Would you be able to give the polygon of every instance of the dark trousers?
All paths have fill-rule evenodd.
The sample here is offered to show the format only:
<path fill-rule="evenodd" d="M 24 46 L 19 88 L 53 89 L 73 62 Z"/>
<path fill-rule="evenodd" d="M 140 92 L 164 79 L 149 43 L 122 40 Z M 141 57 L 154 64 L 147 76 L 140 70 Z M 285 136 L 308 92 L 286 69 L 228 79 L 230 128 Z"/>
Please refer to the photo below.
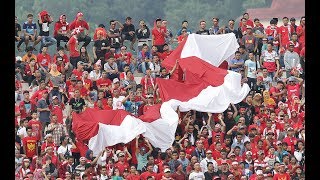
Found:
<path fill-rule="evenodd" d="M 249 85 L 250 89 L 252 89 L 254 85 L 255 85 L 257 81 L 256 78 L 249 78 L 248 76 L 247 80 L 248 78 L 247 84 Z"/>
<path fill-rule="evenodd" d="M 58 34 L 58 35 L 54 37 L 57 41 L 57 47 L 61 46 L 60 45 L 60 41 L 67 42 L 69 41 L 69 37 L 61 35 L 62 34 Z"/>
<path fill-rule="evenodd" d="M 72 65 L 74 70 L 75 69 L 77 68 L 77 63 L 81 60 L 80 56 L 76 57 L 70 57 L 70 62 Z"/>
<path fill-rule="evenodd" d="M 78 41 L 80 42 L 84 42 L 83 46 L 85 47 L 91 42 L 91 38 L 90 37 L 86 35 L 87 36 L 81 37 L 79 37 Z"/>

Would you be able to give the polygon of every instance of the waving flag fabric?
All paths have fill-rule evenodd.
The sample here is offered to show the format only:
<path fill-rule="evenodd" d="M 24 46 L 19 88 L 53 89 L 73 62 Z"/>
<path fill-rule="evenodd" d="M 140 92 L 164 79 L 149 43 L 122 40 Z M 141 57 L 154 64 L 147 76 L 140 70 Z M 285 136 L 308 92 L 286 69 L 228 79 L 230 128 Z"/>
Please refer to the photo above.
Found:
<path fill-rule="evenodd" d="M 246 84 L 241 85 L 241 74 L 223 69 L 217 67 L 226 59 L 233 55 L 237 48 L 235 36 L 231 34 L 202 37 L 192 34 L 183 42 L 178 47 L 168 58 L 163 61 L 166 67 L 170 68 L 178 58 L 180 71 L 183 72 L 183 80 L 171 79 L 155 79 L 158 85 L 161 98 L 163 103 L 154 106 L 142 116 L 136 117 L 123 110 L 101 110 L 87 109 L 81 114 L 73 114 L 73 130 L 79 140 L 88 141 L 88 147 L 98 154 L 104 147 L 114 145 L 118 143 L 126 143 L 134 139 L 137 135 L 141 134 L 148 139 L 153 146 L 158 147 L 163 151 L 170 147 L 174 140 L 174 136 L 178 123 L 178 116 L 175 111 L 179 107 L 180 111 L 195 110 L 205 112 L 219 113 L 224 111 L 228 107 L 230 103 L 238 103 L 244 99 L 250 90 L 249 86 Z"/>

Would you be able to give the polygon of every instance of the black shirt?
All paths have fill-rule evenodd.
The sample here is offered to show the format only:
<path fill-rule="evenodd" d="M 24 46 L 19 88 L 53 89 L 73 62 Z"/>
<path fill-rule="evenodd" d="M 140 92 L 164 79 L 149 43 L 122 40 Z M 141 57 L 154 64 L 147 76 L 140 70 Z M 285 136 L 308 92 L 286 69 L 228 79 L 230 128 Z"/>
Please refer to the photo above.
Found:
<path fill-rule="evenodd" d="M 40 23 L 38 19 L 38 23 L 40 31 L 39 36 L 49 36 L 49 24 L 51 24 L 51 22 L 44 22 Z"/>
<path fill-rule="evenodd" d="M 124 23 L 123 26 L 124 26 L 122 30 L 122 34 L 124 34 L 126 36 L 130 36 L 129 33 L 130 31 L 134 31 L 135 33 L 135 28 L 133 24 L 127 25 L 129 24 Z"/>
<path fill-rule="evenodd" d="M 96 40 L 94 43 L 94 47 L 96 47 L 96 51 L 95 52 L 98 60 L 101 57 L 105 57 L 106 52 L 107 54 L 107 49 L 101 50 L 102 47 L 106 47 L 110 46 L 110 41 L 108 39 L 105 39 L 101 40 Z"/>
<path fill-rule="evenodd" d="M 19 23 L 15 23 L 15 36 L 19 36 L 18 33 L 20 30 L 21 32 L 21 25 Z"/>
<path fill-rule="evenodd" d="M 237 39 L 238 39 L 239 35 L 239 33 L 237 29 L 231 30 L 231 28 L 230 30 L 228 26 L 225 30 L 225 33 L 234 33 Z"/>
<path fill-rule="evenodd" d="M 145 29 L 141 30 L 143 29 L 139 30 L 141 29 L 136 29 L 137 40 L 138 39 L 148 39 L 150 36 L 150 31 L 148 27 L 146 26 L 145 25 Z"/>
<path fill-rule="evenodd" d="M 199 30 L 195 33 L 197 34 L 204 35 L 209 35 L 209 30 L 205 30 L 207 29 L 203 30 Z"/>
<path fill-rule="evenodd" d="M 83 110 L 83 106 L 85 106 L 85 102 L 83 98 L 77 98 L 77 101 L 75 98 L 71 98 L 69 104 L 71 105 L 72 109 L 77 111 L 80 112 Z"/>

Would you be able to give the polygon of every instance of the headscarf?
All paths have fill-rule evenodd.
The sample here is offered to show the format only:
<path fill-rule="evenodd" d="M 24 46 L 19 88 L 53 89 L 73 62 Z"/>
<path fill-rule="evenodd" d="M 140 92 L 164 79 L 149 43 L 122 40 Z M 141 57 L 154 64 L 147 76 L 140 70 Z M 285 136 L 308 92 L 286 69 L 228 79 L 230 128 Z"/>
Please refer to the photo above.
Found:
<path fill-rule="evenodd" d="M 63 13 L 61 16 L 60 14 L 59 21 L 63 26 L 67 26 L 68 24 L 68 22 L 63 22 L 63 19 L 61 18 L 66 17 L 65 13 L 64 15 Z"/>
<path fill-rule="evenodd" d="M 78 19 L 79 16 L 83 16 L 83 13 L 82 12 L 78 12 L 76 16 L 75 20 L 79 20 Z"/>
<path fill-rule="evenodd" d="M 60 75 L 61 74 L 56 68 L 54 71 L 52 67 L 49 73 L 53 76 L 55 77 Z M 56 66 L 56 64 L 52 64 L 52 66 Z"/>
<path fill-rule="evenodd" d="M 44 21 L 44 17 L 45 15 L 49 15 L 49 13 L 45 10 L 44 10 L 39 13 L 42 21 Z"/>

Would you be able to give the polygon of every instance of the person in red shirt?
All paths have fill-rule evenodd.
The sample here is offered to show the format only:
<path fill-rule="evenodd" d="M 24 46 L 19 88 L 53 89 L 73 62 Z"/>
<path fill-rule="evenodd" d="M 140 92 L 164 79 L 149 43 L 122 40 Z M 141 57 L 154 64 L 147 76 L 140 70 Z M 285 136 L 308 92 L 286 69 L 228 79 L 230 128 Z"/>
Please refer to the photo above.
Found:
<path fill-rule="evenodd" d="M 28 126 L 31 127 L 32 131 L 32 136 L 36 138 L 37 141 L 42 141 L 43 137 L 42 136 L 42 123 L 39 121 L 37 111 L 33 111 L 31 114 L 32 119 L 28 122 Z"/>
<path fill-rule="evenodd" d="M 284 87 L 284 82 L 280 81 L 278 81 L 276 86 L 271 87 L 269 91 L 271 96 L 271 98 L 273 98 L 276 103 L 277 103 L 283 99 L 287 93 L 287 91 Z"/>
<path fill-rule="evenodd" d="M 85 63 L 81 61 L 78 61 L 77 64 L 76 69 L 73 69 L 72 73 L 77 79 L 78 80 L 82 81 L 80 80 L 82 80 L 82 76 L 84 71 L 84 67 Z"/>
<path fill-rule="evenodd" d="M 161 28 L 162 23 L 162 19 L 158 18 L 155 21 L 155 26 L 152 30 L 152 45 L 154 45 L 158 48 L 158 52 L 162 53 L 163 51 L 163 46 L 165 43 L 165 37 L 167 37 L 166 30 L 167 29 Z"/>
<path fill-rule="evenodd" d="M 63 111 L 65 108 L 64 104 L 60 102 L 59 101 L 58 97 L 57 96 L 53 96 L 52 99 L 52 103 L 53 104 L 49 105 L 49 109 L 51 110 L 51 114 L 55 114 L 57 117 L 57 122 L 63 124 L 64 124 L 63 119 Z"/>
<path fill-rule="evenodd" d="M 290 40 L 291 35 L 294 31 L 294 28 L 288 24 L 289 20 L 289 18 L 287 17 L 283 17 L 283 25 L 279 27 L 279 41 L 280 49 L 280 53 L 283 54 L 287 48 L 287 45 Z"/>
<path fill-rule="evenodd" d="M 69 57 L 70 55 L 70 63 L 72 64 L 73 68 L 75 68 L 77 67 L 77 63 L 81 60 L 80 55 L 80 50 L 79 43 L 78 39 L 80 38 L 80 29 L 78 28 L 74 28 L 71 34 L 72 35 L 67 43 L 67 48 L 68 48 L 70 52 Z"/>
<path fill-rule="evenodd" d="M 169 45 L 168 44 L 164 44 L 163 47 L 163 52 L 161 54 L 160 59 L 163 60 L 167 58 L 173 51 L 169 49 Z"/>
<path fill-rule="evenodd" d="M 137 170 L 136 171 L 136 167 L 133 165 L 131 165 L 130 168 L 130 174 L 125 178 L 128 180 L 140 180 L 140 176 Z"/>
<path fill-rule="evenodd" d="M 40 68 L 41 73 L 48 72 L 51 62 L 51 58 L 50 54 L 47 53 L 48 49 L 48 47 L 47 46 L 43 46 L 41 50 L 41 54 L 40 52 L 37 56 L 37 62 Z"/>
<path fill-rule="evenodd" d="M 297 27 L 296 32 L 298 36 L 299 40 L 299 43 L 303 45 L 304 47 L 305 41 L 305 16 L 302 16 L 300 21 L 300 25 Z"/>
<path fill-rule="evenodd" d="M 289 105 L 293 99 L 291 98 L 294 96 L 300 97 L 301 93 L 300 88 L 301 90 L 301 84 L 303 83 L 303 79 L 301 78 L 299 78 L 292 76 L 288 78 L 288 82 L 287 83 L 286 88 L 288 92 L 287 95 Z"/>
<path fill-rule="evenodd" d="M 28 62 L 25 66 L 24 75 L 22 76 L 26 76 L 23 78 L 26 78 L 26 83 L 27 81 L 29 86 L 30 86 L 32 82 L 35 78 L 35 73 L 37 69 L 38 71 L 39 67 L 39 66 L 34 58 L 31 58 L 29 64 Z"/>
<path fill-rule="evenodd" d="M 78 12 L 74 21 L 70 23 L 70 27 L 69 25 L 71 31 L 77 28 L 80 30 L 79 38 L 78 41 L 80 42 L 84 42 L 83 46 L 86 47 L 91 41 L 91 37 L 88 36 L 90 28 L 88 24 L 83 18 L 83 14 L 82 12 Z"/>
<path fill-rule="evenodd" d="M 147 177 L 149 176 L 153 176 L 154 178 L 154 180 L 157 176 L 157 174 L 153 172 L 153 164 L 149 164 L 145 165 L 147 166 L 147 171 L 142 173 L 140 176 L 140 180 L 148 180 Z"/>
<path fill-rule="evenodd" d="M 38 144 L 37 146 L 38 141 L 36 137 L 32 136 L 32 127 L 28 126 L 29 127 L 26 127 L 27 134 L 28 136 L 23 138 L 22 141 L 23 147 L 23 151 L 27 158 L 31 159 L 34 155 L 38 156 Z"/>
<path fill-rule="evenodd" d="M 246 25 L 248 25 L 252 27 L 254 26 L 254 25 L 253 21 L 249 19 L 249 15 L 246 11 L 244 14 L 243 12 L 243 18 L 247 19 L 246 20 Z M 242 25 L 242 21 L 239 22 L 239 27 L 243 26 Z M 263 28 L 263 26 L 260 22 L 261 25 L 259 26 L 262 26 Z"/>
<path fill-rule="evenodd" d="M 23 91 L 23 95 L 24 95 L 23 101 L 20 102 L 19 107 L 20 115 L 20 119 L 29 118 L 31 118 L 31 112 L 36 110 L 36 104 L 30 101 L 30 96 L 29 91 L 25 90 L 27 91 Z"/>
<path fill-rule="evenodd" d="M 295 148 L 294 148 L 297 143 L 297 138 L 294 137 L 294 129 L 291 127 L 290 126 L 287 130 L 287 137 L 284 138 L 282 142 L 286 142 L 288 144 L 288 148 L 287 148 L 290 153 L 293 154 L 294 154 L 294 152 Z"/>
<path fill-rule="evenodd" d="M 146 75 L 143 77 L 142 78 L 140 84 L 142 85 L 143 89 L 143 96 L 147 95 L 148 94 L 152 94 L 155 89 L 155 77 L 154 79 L 151 75 L 151 71 L 148 67 L 148 69 L 146 69 Z"/>
<path fill-rule="evenodd" d="M 54 28 L 54 37 L 57 41 L 57 48 L 60 47 L 60 41 L 68 42 L 70 38 L 71 34 L 69 26 L 69 23 L 67 22 L 67 18 L 65 14 L 61 14 L 59 18 L 59 21 L 56 22 Z"/>
<path fill-rule="evenodd" d="M 123 152 L 119 152 L 117 156 L 118 156 L 118 161 L 115 165 L 115 168 L 118 168 L 121 176 L 122 175 L 123 175 L 124 170 L 129 168 L 129 165 L 125 157 L 125 153 Z"/>
<path fill-rule="evenodd" d="M 103 91 L 105 96 L 110 95 L 110 91 L 112 87 L 112 81 L 108 78 L 107 77 L 107 72 L 105 71 L 103 71 L 101 77 L 102 78 L 100 78 L 96 81 L 96 85 L 97 85 L 99 91 Z"/>
<path fill-rule="evenodd" d="M 281 163 L 283 164 L 280 164 L 279 169 L 279 173 L 278 173 L 273 176 L 273 180 L 289 180 L 291 179 L 289 173 L 288 175 L 285 171 L 285 164 Z"/>
<path fill-rule="evenodd" d="M 187 28 L 186 27 L 182 27 L 181 32 L 181 36 L 180 34 L 177 38 L 179 44 L 186 39 L 188 35 Z"/>
<path fill-rule="evenodd" d="M 134 65 L 134 58 L 130 52 L 127 52 L 127 47 L 124 45 L 123 44 L 120 48 L 120 52 L 114 56 L 116 57 L 115 58 L 120 61 L 120 67 L 118 67 L 120 71 L 124 71 L 124 65 L 129 65 L 129 67 L 135 66 Z M 133 63 L 132 65 L 130 64 Z M 130 69 L 132 69 L 131 67 Z"/>
<path fill-rule="evenodd" d="M 61 46 L 60 46 L 58 47 L 57 48 L 57 52 L 58 50 L 57 54 L 54 55 L 53 59 L 53 63 L 56 64 L 57 64 L 57 70 L 62 73 L 65 74 L 70 74 L 70 72 L 71 72 L 73 68 L 72 65 L 71 65 L 68 57 L 64 50 L 66 49 Z"/>

